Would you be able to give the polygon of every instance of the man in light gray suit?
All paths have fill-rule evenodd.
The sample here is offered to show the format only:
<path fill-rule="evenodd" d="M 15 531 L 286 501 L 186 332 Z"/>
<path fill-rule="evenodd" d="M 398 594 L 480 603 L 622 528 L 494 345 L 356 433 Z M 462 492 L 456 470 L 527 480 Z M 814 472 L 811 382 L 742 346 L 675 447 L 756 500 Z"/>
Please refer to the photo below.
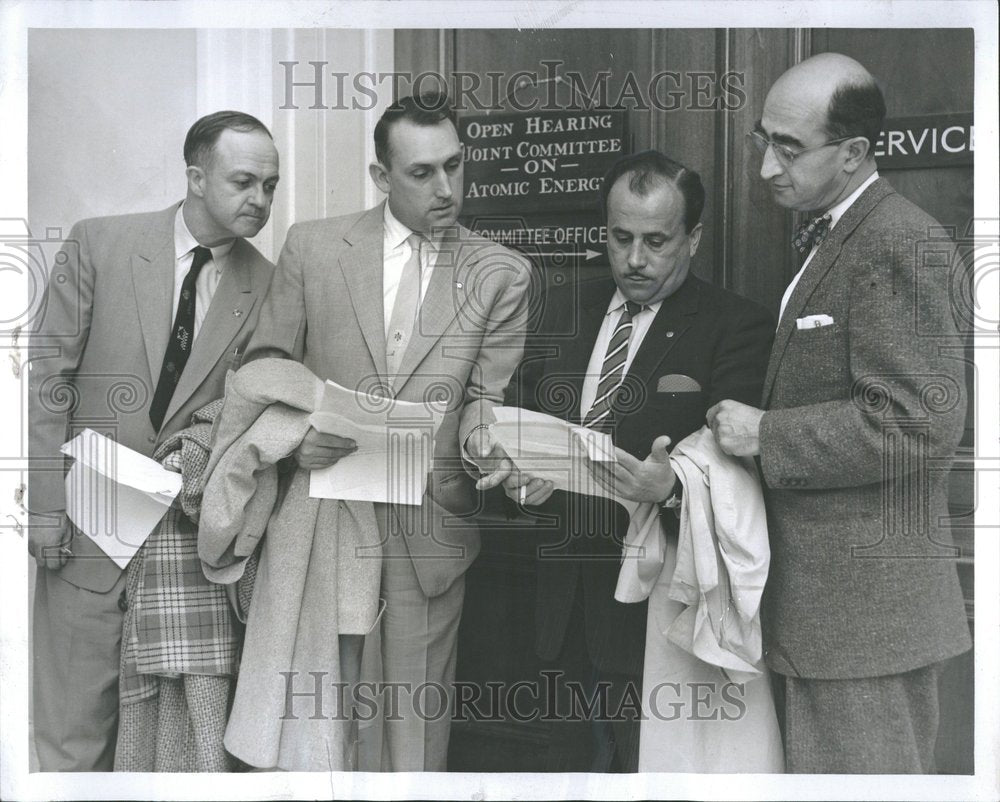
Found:
<path fill-rule="evenodd" d="M 224 110 L 199 119 L 190 129 L 183 145 L 188 188 L 185 201 L 160 212 L 85 220 L 74 225 L 48 283 L 39 333 L 32 338 L 29 396 L 30 409 L 29 548 L 38 563 L 33 632 L 34 679 L 33 694 L 36 747 L 42 771 L 112 770 L 118 713 L 118 678 L 125 578 L 123 570 L 67 520 L 61 445 L 84 428 L 94 428 L 131 449 L 149 457 L 159 443 L 189 424 L 192 412 L 223 395 L 226 370 L 238 367 L 274 267 L 244 238 L 256 235 L 267 222 L 278 176 L 278 155 L 266 126 L 250 115 Z"/>
<path fill-rule="evenodd" d="M 814 214 L 792 243 L 807 259 L 785 294 L 759 409 L 724 399 L 707 416 L 721 447 L 730 454 L 759 456 L 764 481 L 772 555 L 762 614 L 766 660 L 783 679 L 786 764 L 790 771 L 810 773 L 926 773 L 932 771 L 938 718 L 937 683 L 941 662 L 970 648 L 970 637 L 946 523 L 948 468 L 962 434 L 966 407 L 962 351 L 950 303 L 950 259 L 924 258 L 938 222 L 895 192 L 877 173 L 873 152 L 885 115 L 885 103 L 873 77 L 855 60 L 831 52 L 808 59 L 783 74 L 768 93 L 760 122 L 750 135 L 763 157 L 760 173 L 780 206 Z"/>
<path fill-rule="evenodd" d="M 421 506 L 375 504 L 382 538 L 382 594 L 387 607 L 380 623 L 384 679 L 398 689 L 398 714 L 386 717 L 382 769 L 400 771 L 441 771 L 445 769 L 465 570 L 479 552 L 479 532 L 469 516 L 478 504 L 465 460 L 475 461 L 484 474 L 479 487 L 496 486 L 510 473 L 510 463 L 486 430 L 522 353 L 527 324 L 531 275 L 528 260 L 455 224 L 463 201 L 463 152 L 446 98 L 434 94 L 401 99 L 387 109 L 374 132 L 377 161 L 370 166 L 371 177 L 388 201 L 363 213 L 298 224 L 290 229 L 247 358 L 274 356 L 300 360 L 316 374 L 350 389 L 381 393 L 406 401 L 440 400 L 448 405 L 437 435 L 428 487 Z M 296 453 L 299 467 L 314 469 L 328 466 L 355 450 L 353 441 L 311 429 Z"/>

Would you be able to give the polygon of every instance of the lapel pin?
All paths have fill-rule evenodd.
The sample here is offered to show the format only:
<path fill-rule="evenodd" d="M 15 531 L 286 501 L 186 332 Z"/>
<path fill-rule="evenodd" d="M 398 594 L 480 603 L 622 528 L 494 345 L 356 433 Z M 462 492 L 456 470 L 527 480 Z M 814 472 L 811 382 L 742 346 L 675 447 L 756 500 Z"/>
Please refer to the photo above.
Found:
<path fill-rule="evenodd" d="M 243 313 L 241 309 L 238 308 L 233 310 L 233 315 L 238 318 L 242 316 Z"/>
<path fill-rule="evenodd" d="M 461 289 L 463 288 L 463 283 L 461 282 L 455 282 L 455 284 L 456 288 Z"/>
<path fill-rule="evenodd" d="M 667 338 L 672 338 L 674 335 L 674 331 L 670 330 L 664 333 Z"/>

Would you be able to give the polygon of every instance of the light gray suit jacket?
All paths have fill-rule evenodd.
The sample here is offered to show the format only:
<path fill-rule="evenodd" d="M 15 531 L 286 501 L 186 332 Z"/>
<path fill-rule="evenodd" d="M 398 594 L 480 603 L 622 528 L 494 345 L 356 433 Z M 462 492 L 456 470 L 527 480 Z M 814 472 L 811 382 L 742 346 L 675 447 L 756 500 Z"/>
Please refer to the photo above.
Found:
<path fill-rule="evenodd" d="M 762 615 L 767 663 L 781 674 L 811 678 L 857 678 L 905 672 L 968 650 L 970 641 L 947 520 L 948 471 L 963 430 L 966 407 L 963 350 L 950 304 L 954 245 L 940 234 L 938 223 L 879 179 L 863 192 L 821 244 L 793 293 L 778 327 L 763 391 L 760 443 L 772 556 Z M 823 314 L 833 318 L 832 325 L 798 329 L 796 319 Z"/>
<path fill-rule="evenodd" d="M 246 358 L 285 357 L 301 361 L 316 375 L 353 390 L 381 387 L 401 401 L 446 400 L 448 410 L 438 432 L 428 490 L 421 507 L 375 505 L 382 536 L 389 537 L 391 519 L 398 520 L 422 590 L 429 598 L 444 593 L 479 553 L 479 531 L 470 515 L 476 508 L 476 496 L 459 450 L 476 425 L 493 422 L 492 407 L 502 403 L 504 391 L 522 355 L 529 310 L 530 266 L 526 258 L 456 225 L 443 239 L 415 330 L 395 377 L 387 374 L 383 302 L 383 204 L 362 213 L 296 224 L 290 229 Z"/>
<path fill-rule="evenodd" d="M 171 330 L 175 264 L 174 221 L 178 204 L 159 212 L 83 220 L 73 227 L 49 277 L 39 333 L 32 336 L 29 388 L 29 507 L 34 513 L 65 510 L 64 462 L 58 447 L 85 427 L 92 428 L 149 457 L 159 442 L 188 425 L 193 411 L 223 395 L 226 371 L 238 367 L 259 312 L 259 303 L 274 267 L 247 241 L 237 238 L 159 432 L 153 429 L 148 413 Z M 79 587 L 101 592 L 111 589 L 122 570 L 86 537 L 78 533 L 71 544 L 73 554 L 59 575 Z"/>

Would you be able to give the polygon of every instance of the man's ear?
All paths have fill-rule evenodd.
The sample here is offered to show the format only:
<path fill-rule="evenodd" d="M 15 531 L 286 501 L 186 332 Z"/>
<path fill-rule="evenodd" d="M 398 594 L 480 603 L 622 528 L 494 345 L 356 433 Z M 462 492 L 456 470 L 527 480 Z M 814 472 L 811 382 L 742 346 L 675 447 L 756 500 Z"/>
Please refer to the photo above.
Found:
<path fill-rule="evenodd" d="M 377 161 L 369 164 L 369 173 L 372 180 L 381 192 L 389 195 L 390 187 L 390 182 L 387 168 Z"/>
<path fill-rule="evenodd" d="M 845 171 L 852 173 L 856 171 L 868 158 L 870 147 L 868 140 L 864 137 L 859 136 L 847 142 L 847 155 L 844 166 Z"/>
<path fill-rule="evenodd" d="M 197 197 L 204 198 L 205 190 L 204 190 L 206 178 L 204 170 L 199 166 L 195 165 L 191 165 L 186 168 L 186 174 L 188 186 L 188 191 Z"/>
<path fill-rule="evenodd" d="M 694 257 L 699 246 L 703 228 L 702 224 L 699 222 L 692 230 L 688 236 L 689 238 L 689 249 L 690 257 Z"/>

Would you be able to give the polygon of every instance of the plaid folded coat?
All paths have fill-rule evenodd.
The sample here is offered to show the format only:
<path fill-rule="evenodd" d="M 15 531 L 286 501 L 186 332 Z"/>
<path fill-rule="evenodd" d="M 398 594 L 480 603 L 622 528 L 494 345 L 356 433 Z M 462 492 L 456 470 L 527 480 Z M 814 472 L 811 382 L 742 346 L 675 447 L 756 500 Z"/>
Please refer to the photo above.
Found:
<path fill-rule="evenodd" d="M 115 765 L 117 771 L 227 771 L 233 765 L 222 744 L 226 715 L 236 669 L 241 634 L 224 587 L 206 580 L 197 551 L 197 521 L 201 500 L 202 476 L 209 460 L 212 423 L 223 405 L 220 399 L 194 413 L 192 425 L 165 441 L 153 454 L 165 467 L 182 473 L 183 487 L 178 499 L 127 567 L 126 588 L 128 608 L 124 619 L 119 690 L 121 711 Z"/>

